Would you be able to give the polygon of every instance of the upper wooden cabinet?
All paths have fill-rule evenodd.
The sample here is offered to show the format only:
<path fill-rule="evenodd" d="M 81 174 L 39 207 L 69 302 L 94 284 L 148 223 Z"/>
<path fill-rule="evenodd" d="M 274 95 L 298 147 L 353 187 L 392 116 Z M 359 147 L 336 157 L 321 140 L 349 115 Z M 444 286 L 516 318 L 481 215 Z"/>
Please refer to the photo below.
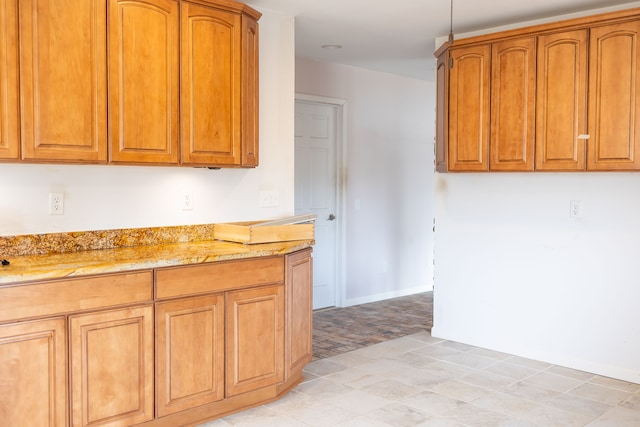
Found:
<path fill-rule="evenodd" d="M 458 40 L 451 46 L 445 45 L 436 52 L 437 66 L 436 171 L 448 171 L 521 171 L 640 170 L 640 159 L 636 153 L 640 150 L 640 44 L 640 9 L 632 9 Z M 485 78 L 482 70 L 490 70 L 490 78 Z M 490 101 L 477 93 L 490 93 Z M 478 91 L 487 81 L 487 92 Z M 484 69 L 479 65 L 489 55 Z M 475 68 L 468 58 L 476 57 Z M 488 135 L 485 149 L 483 135 Z"/>
<path fill-rule="evenodd" d="M 178 3 L 173 0 L 109 0 L 109 95 L 110 117 L 109 125 L 110 149 L 110 160 L 115 163 L 132 163 L 177 164 L 179 159 L 178 145 L 179 133 L 179 88 L 178 84 L 179 60 Z"/>
<path fill-rule="evenodd" d="M 588 29 L 542 35 L 538 37 L 538 63 L 536 119 L 536 170 L 551 170 L 555 171 L 568 170 L 584 170 L 586 162 L 587 106 L 587 75 Z"/>
<path fill-rule="evenodd" d="M 181 6 L 181 53 L 181 85 L 182 163 L 187 164 L 204 164 L 239 165 L 241 161 L 241 54 L 242 39 L 240 15 L 217 9 L 183 2 Z"/>
<path fill-rule="evenodd" d="M 19 125 L 18 80 L 18 47 L 17 43 L 18 27 L 17 0 L 0 0 L 0 159 L 15 160 L 19 158 Z"/>
<path fill-rule="evenodd" d="M 242 15 L 242 96 L 241 100 L 242 110 L 242 148 L 241 152 L 242 158 L 241 165 L 245 167 L 254 167 L 258 166 L 259 160 L 259 128 L 258 124 L 259 112 L 259 71 L 258 24 L 256 16 Z"/>
<path fill-rule="evenodd" d="M 0 0 L 0 161 L 17 161 L 47 163 L 98 163 L 224 167 L 255 167 L 258 163 L 258 12 L 239 2 L 224 0 L 69 0 L 62 7 L 55 2 Z"/>
<path fill-rule="evenodd" d="M 450 53 L 449 88 L 448 104 L 449 108 L 448 147 L 448 165 L 450 171 L 487 171 L 489 164 L 489 150 L 490 77 L 490 45 L 485 45 L 474 46 L 452 49 Z"/>
<path fill-rule="evenodd" d="M 106 48 L 106 0 L 70 0 L 63 3 L 51 1 L 19 1 L 20 80 L 22 160 L 48 162 L 54 161 L 103 163 L 107 161 L 106 127 L 107 119 Z"/>
<path fill-rule="evenodd" d="M 534 166 L 535 91 L 536 85 L 536 41 L 534 37 L 528 37 L 519 39 L 507 40 L 494 43 L 491 47 L 491 121 L 489 142 L 490 146 L 490 169 L 504 171 L 532 171 Z"/>
<path fill-rule="evenodd" d="M 448 153 L 446 141 L 448 141 L 448 118 L 449 106 L 448 108 L 449 99 L 448 95 L 449 67 L 450 59 L 449 50 L 445 50 L 437 59 L 436 70 L 436 130 L 435 161 L 435 167 L 437 172 L 446 172 L 448 167 Z"/>
<path fill-rule="evenodd" d="M 587 168 L 593 170 L 640 170 L 640 75 L 639 71 L 640 61 L 640 21 L 624 23 L 592 28 L 590 36 L 589 93 L 589 131 L 590 139 L 587 160 Z"/>

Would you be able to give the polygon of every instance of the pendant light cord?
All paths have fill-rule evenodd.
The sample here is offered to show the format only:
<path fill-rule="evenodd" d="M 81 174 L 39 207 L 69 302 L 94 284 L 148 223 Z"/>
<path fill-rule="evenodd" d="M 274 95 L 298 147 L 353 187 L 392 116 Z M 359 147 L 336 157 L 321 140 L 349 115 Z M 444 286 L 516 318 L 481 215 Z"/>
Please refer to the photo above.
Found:
<path fill-rule="evenodd" d="M 453 0 L 450 0 L 450 32 L 448 38 L 449 44 L 453 44 L 454 39 L 453 30 Z"/>

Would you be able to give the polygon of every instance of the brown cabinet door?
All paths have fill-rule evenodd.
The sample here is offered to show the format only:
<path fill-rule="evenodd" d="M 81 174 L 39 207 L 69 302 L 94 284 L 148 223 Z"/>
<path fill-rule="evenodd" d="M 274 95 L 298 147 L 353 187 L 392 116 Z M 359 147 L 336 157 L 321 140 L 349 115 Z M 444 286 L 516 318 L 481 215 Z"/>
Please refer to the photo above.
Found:
<path fill-rule="evenodd" d="M 181 93 L 182 163 L 198 165 L 240 165 L 241 159 L 241 78 L 241 19 L 239 14 L 183 2 L 181 17 L 182 48 L 181 67 Z"/>
<path fill-rule="evenodd" d="M 535 89 L 536 85 L 536 41 L 534 37 L 510 40 L 493 43 L 491 50 L 491 119 L 490 148 L 490 171 L 532 171 L 534 166 Z"/>
<path fill-rule="evenodd" d="M 0 326 L 0 387 L 2 394 L 0 401 L 0 424 L 11 427 L 26 426 L 34 426 L 63 427 L 67 425 L 68 392 L 67 383 L 66 323 L 64 317 L 53 319 Z"/>
<path fill-rule="evenodd" d="M 226 323 L 226 397 L 232 396 L 282 382 L 284 378 L 284 297 L 283 284 L 229 292 L 226 295 L 227 318 Z"/>
<path fill-rule="evenodd" d="M 179 87 L 178 68 L 179 34 L 178 3 L 173 0 L 109 0 L 109 125 L 110 159 L 113 163 L 166 164 L 177 164 L 179 155 L 178 148 L 179 130 Z"/>
<path fill-rule="evenodd" d="M 243 14 L 242 19 L 242 132 L 242 166 L 247 167 L 254 167 L 258 166 L 259 160 L 259 70 L 258 25 L 257 20 Z"/>
<path fill-rule="evenodd" d="M 17 35 L 18 17 L 16 0 L 0 0 L 0 159 L 16 160 L 20 157 L 19 128 L 18 79 L 18 56 Z"/>
<path fill-rule="evenodd" d="M 107 161 L 106 130 L 107 115 L 106 68 L 106 0 L 70 0 L 65 2 L 47 1 L 19 1 L 20 55 L 20 69 L 22 158 L 26 160 L 59 161 L 101 163 Z"/>
<path fill-rule="evenodd" d="M 153 306 L 143 306 L 125 309 L 80 315 L 70 317 L 70 346 L 72 426 L 101 425 L 99 426 L 123 427 L 153 419 L 154 413 L 153 385 L 154 365 L 153 340 Z"/>
<path fill-rule="evenodd" d="M 640 21 L 624 23 L 591 28 L 590 37 L 589 80 L 589 132 L 590 138 L 587 153 L 587 170 L 640 170 L 640 76 L 638 72 L 640 64 Z"/>
<path fill-rule="evenodd" d="M 567 32 L 542 35 L 538 37 L 538 54 L 536 125 L 536 170 L 560 171 L 565 170 L 584 170 L 586 165 L 587 101 L 587 78 L 588 30 L 578 30 Z"/>
<path fill-rule="evenodd" d="M 160 303 L 156 305 L 156 400 L 157 416 L 164 416 L 204 404 L 224 399 L 224 298 L 221 294 Z"/>
<path fill-rule="evenodd" d="M 480 45 L 469 47 L 455 48 L 451 50 L 452 66 L 449 77 L 449 128 L 448 151 L 449 171 L 488 171 L 489 166 L 490 90 L 490 45 Z"/>
<path fill-rule="evenodd" d="M 437 172 L 447 172 L 448 123 L 449 103 L 448 104 L 449 90 L 448 86 L 449 76 L 449 50 L 447 49 L 437 58 L 436 73 L 436 132 L 435 155 L 435 167 Z"/>
<path fill-rule="evenodd" d="M 286 295 L 286 320 L 287 324 L 285 342 L 285 378 L 290 378 L 293 374 L 302 372 L 302 368 L 312 360 L 312 264 L 311 249 L 309 249 L 286 256 L 286 275 L 285 279 Z"/>

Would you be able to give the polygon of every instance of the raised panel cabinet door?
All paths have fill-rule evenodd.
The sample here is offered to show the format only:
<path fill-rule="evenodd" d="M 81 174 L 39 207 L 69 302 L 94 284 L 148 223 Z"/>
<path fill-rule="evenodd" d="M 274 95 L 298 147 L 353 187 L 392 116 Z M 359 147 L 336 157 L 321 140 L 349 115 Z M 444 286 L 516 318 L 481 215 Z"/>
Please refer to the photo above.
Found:
<path fill-rule="evenodd" d="M 208 7 L 183 2 L 181 17 L 182 48 L 181 53 L 181 93 L 182 163 L 198 165 L 241 165 L 241 18 L 239 14 Z"/>
<path fill-rule="evenodd" d="M 53 319 L 0 326 L 0 417 L 2 426 L 10 427 L 35 426 L 62 427 L 67 426 L 68 412 L 67 381 L 66 320 L 61 317 Z"/>
<path fill-rule="evenodd" d="M 106 0 L 75 0 L 63 1 L 32 0 L 19 2 L 21 123 L 22 158 L 26 160 L 95 163 L 104 163 L 107 159 L 106 12 Z"/>
<path fill-rule="evenodd" d="M 107 311 L 71 316 L 69 320 L 70 358 L 72 427 L 95 425 L 114 427 L 123 427 L 150 420 L 154 417 L 154 392 L 153 307 L 149 305 L 111 311 Z"/>
<path fill-rule="evenodd" d="M 536 170 L 557 171 L 584 170 L 586 166 L 587 100 L 587 81 L 588 29 L 567 32 L 548 34 L 538 36 L 537 55 L 538 59 L 536 113 Z"/>
<path fill-rule="evenodd" d="M 160 303 L 156 304 L 156 400 L 157 416 L 164 416 L 204 404 L 224 399 L 224 296 L 220 294 Z"/>
<path fill-rule="evenodd" d="M 640 170 L 640 75 L 638 71 L 640 64 L 640 20 L 623 23 L 591 28 L 590 35 L 589 77 L 589 132 L 590 138 L 587 153 L 587 170 Z"/>
<path fill-rule="evenodd" d="M 243 167 L 254 167 L 258 166 L 259 160 L 259 57 L 258 24 L 257 19 L 244 15 L 242 17 L 242 136 L 242 150 L 241 154 Z"/>
<path fill-rule="evenodd" d="M 18 160 L 20 153 L 19 128 L 18 75 L 18 48 L 17 41 L 18 27 L 17 0 L 0 0 L 0 159 L 11 160 Z"/>
<path fill-rule="evenodd" d="M 173 0 L 109 0 L 109 127 L 110 161 L 114 163 L 155 164 L 177 164 L 179 159 L 179 28 L 179 14 L 178 3 Z"/>
<path fill-rule="evenodd" d="M 284 295 L 283 284 L 250 289 L 227 292 L 226 297 L 227 316 L 226 323 L 226 395 L 228 397 L 283 382 L 284 377 Z"/>
<path fill-rule="evenodd" d="M 448 153 L 449 171 L 488 171 L 489 165 L 490 98 L 490 44 L 451 49 L 451 67 L 449 71 L 449 126 Z"/>
<path fill-rule="evenodd" d="M 436 131 L 435 154 L 435 168 L 437 172 L 447 172 L 448 122 L 449 105 L 448 101 L 449 93 L 448 83 L 449 79 L 449 50 L 447 49 L 437 58 L 436 73 Z"/>
<path fill-rule="evenodd" d="M 490 144 L 490 171 L 533 171 L 534 163 L 535 102 L 536 72 L 536 37 L 521 38 L 493 43 L 491 50 L 491 121 Z"/>
<path fill-rule="evenodd" d="M 286 256 L 286 274 L 285 278 L 286 296 L 286 320 L 287 324 L 285 338 L 285 378 L 289 378 L 296 373 L 301 373 L 304 366 L 312 360 L 312 271 L 312 256 L 311 249 L 302 251 Z"/>

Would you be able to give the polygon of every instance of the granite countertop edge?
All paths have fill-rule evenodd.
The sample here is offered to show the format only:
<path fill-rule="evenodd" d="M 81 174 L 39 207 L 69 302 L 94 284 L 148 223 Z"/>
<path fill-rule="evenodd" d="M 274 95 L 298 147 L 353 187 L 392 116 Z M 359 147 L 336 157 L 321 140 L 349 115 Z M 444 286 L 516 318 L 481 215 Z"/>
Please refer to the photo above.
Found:
<path fill-rule="evenodd" d="M 206 241 L 152 245 L 107 249 L 98 249 L 74 252 L 20 256 L 12 257 L 9 265 L 0 267 L 0 286 L 18 284 L 44 280 L 78 277 L 92 275 L 125 272 L 175 266 L 179 266 L 258 257 L 282 255 L 309 248 L 314 244 L 314 240 L 303 240 L 253 244 L 246 244 L 215 240 Z"/>

